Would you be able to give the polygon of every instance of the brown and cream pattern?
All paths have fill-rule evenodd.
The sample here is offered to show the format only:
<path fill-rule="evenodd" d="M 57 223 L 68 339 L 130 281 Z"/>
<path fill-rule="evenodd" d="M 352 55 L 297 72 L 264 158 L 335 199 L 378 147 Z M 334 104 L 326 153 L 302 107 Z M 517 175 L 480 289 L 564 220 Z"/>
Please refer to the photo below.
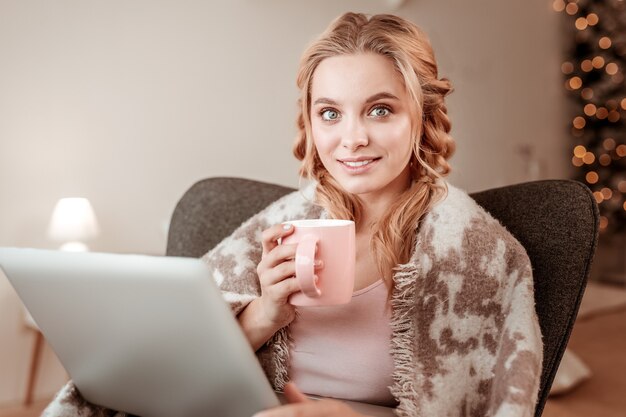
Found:
<path fill-rule="evenodd" d="M 394 276 L 395 286 L 391 297 L 393 334 L 390 348 L 395 362 L 394 384 L 390 389 L 399 404 L 396 410 L 397 416 L 533 416 L 541 372 L 542 342 L 534 305 L 532 270 L 525 250 L 504 227 L 481 208 L 464 192 L 450 185 L 447 197 L 435 205 L 416 230 L 416 245 L 409 263 L 399 266 Z M 203 257 L 236 315 L 250 302 L 261 294 L 255 267 L 261 258 L 260 233 L 271 225 L 293 219 L 326 217 L 326 213 L 312 203 L 314 189 L 312 184 L 301 192 L 295 192 L 280 199 L 241 225 L 236 231 Z M 264 369 L 275 389 L 280 390 L 289 379 L 289 326 L 277 333 L 257 354 Z M 46 410 L 44 416 L 124 416 L 94 407 L 90 409 L 70 382 Z"/>

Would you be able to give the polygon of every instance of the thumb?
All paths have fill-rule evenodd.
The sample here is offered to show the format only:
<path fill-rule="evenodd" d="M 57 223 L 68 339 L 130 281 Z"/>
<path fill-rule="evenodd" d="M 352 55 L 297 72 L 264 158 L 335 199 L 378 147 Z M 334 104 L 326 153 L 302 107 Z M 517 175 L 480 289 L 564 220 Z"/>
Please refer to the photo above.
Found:
<path fill-rule="evenodd" d="M 284 389 L 284 393 L 285 397 L 289 403 L 299 403 L 312 401 L 304 395 L 296 386 L 294 383 L 290 382 L 285 385 Z"/>

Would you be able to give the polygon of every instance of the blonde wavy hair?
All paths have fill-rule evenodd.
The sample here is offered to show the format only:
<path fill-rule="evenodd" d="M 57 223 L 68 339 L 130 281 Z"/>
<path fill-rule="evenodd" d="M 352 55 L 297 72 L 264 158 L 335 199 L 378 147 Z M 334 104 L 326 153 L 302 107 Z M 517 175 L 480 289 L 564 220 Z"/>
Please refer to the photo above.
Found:
<path fill-rule="evenodd" d="M 452 90 L 449 80 L 445 78 L 439 79 L 436 61 L 429 40 L 422 30 L 414 24 L 397 16 L 382 14 L 369 17 L 363 14 L 349 12 L 335 19 L 323 33 L 306 50 L 301 59 L 296 82 L 301 92 L 297 122 L 298 132 L 293 151 L 297 159 L 301 161 L 300 176 L 317 181 L 316 194 L 316 203 L 325 208 L 331 218 L 352 219 L 358 226 L 363 207 L 357 196 L 345 192 L 324 167 L 315 148 L 312 135 L 310 113 L 311 97 L 310 93 L 313 75 L 320 62 L 329 57 L 365 53 L 376 53 L 388 58 L 402 77 L 404 85 L 412 102 L 413 120 L 411 130 L 413 141 L 413 153 L 409 164 L 413 182 L 372 227 L 371 249 L 379 271 L 391 293 L 393 286 L 393 275 L 398 266 L 408 262 L 415 245 L 415 231 L 421 219 L 433 204 L 445 196 L 448 191 L 444 181 L 437 181 L 450 173 L 450 167 L 447 161 L 455 151 L 455 143 L 449 134 L 451 127 L 444 99 Z"/>

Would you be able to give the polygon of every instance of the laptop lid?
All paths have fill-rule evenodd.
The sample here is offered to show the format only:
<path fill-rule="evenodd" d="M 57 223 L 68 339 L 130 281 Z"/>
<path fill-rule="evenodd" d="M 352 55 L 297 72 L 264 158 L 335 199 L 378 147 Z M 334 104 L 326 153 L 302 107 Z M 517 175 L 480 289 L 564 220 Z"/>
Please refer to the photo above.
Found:
<path fill-rule="evenodd" d="M 0 266 L 85 399 L 95 404 L 141 416 L 159 417 L 196 416 L 248 417 L 258 411 L 277 406 L 279 402 L 247 341 L 204 263 L 201 259 L 94 253 L 73 253 L 38 249 L 0 248 Z"/>

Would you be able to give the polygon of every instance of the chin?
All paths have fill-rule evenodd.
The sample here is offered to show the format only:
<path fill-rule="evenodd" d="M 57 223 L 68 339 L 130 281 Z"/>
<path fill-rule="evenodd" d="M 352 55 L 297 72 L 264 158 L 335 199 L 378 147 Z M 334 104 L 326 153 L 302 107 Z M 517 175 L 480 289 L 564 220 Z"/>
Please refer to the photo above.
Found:
<path fill-rule="evenodd" d="M 343 180 L 335 178 L 336 180 L 344 192 L 351 194 L 356 195 L 372 193 L 380 190 L 380 187 L 376 186 L 372 181 L 364 178 L 357 181 Z"/>

